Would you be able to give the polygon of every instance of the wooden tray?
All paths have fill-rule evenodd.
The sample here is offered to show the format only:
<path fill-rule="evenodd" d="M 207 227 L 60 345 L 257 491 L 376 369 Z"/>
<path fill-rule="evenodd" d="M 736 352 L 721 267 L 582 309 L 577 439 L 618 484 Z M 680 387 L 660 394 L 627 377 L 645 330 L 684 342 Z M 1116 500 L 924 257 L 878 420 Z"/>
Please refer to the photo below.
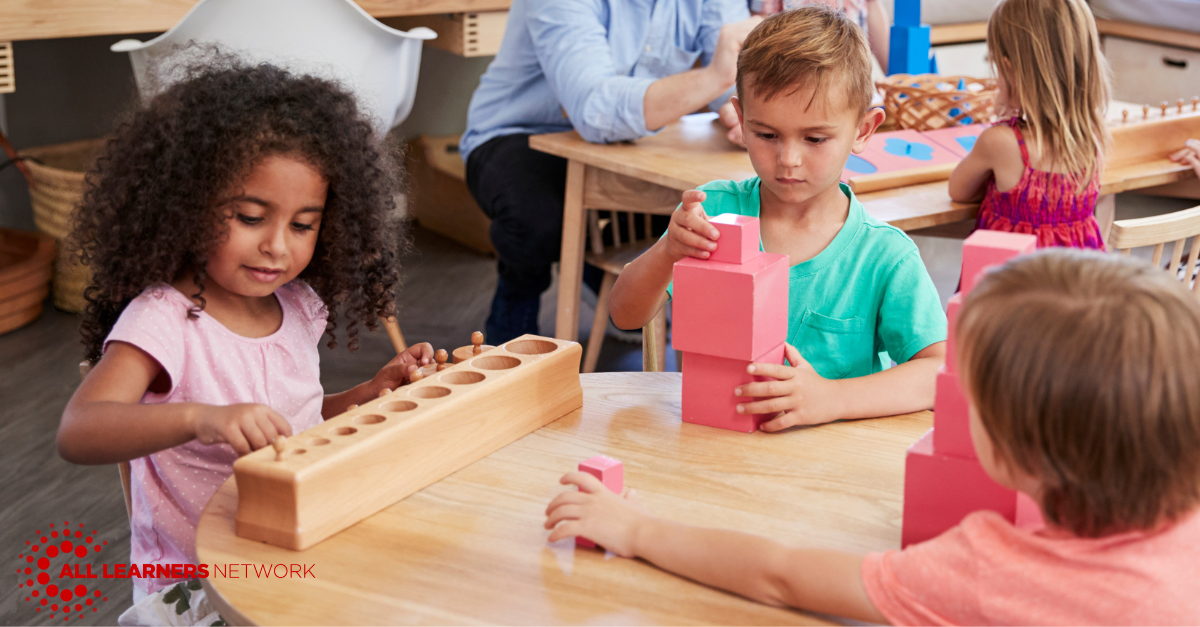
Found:
<path fill-rule="evenodd" d="M 43 302 L 49 293 L 49 285 L 55 253 L 55 240 L 48 235 L 10 229 L 0 228 L 0 334 L 7 333 L 33 321 L 41 314 Z"/>

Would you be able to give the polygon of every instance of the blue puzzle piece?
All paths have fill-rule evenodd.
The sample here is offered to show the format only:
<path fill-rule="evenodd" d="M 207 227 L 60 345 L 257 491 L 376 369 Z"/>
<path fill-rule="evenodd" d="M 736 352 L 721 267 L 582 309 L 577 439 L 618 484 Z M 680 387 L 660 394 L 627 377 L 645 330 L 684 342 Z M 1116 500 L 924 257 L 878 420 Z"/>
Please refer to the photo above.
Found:
<path fill-rule="evenodd" d="M 977 137 L 973 136 L 963 136 L 955 138 L 958 144 L 962 146 L 966 151 L 970 152 L 973 148 L 976 142 Z"/>
<path fill-rule="evenodd" d="M 893 155 L 910 158 L 923 161 L 931 160 L 933 156 L 933 151 L 932 147 L 926 144 L 909 142 L 902 139 L 892 138 L 888 138 L 884 147 L 884 151 Z"/>
<path fill-rule="evenodd" d="M 850 155 L 846 165 L 846 169 L 859 174 L 870 174 L 874 173 L 878 170 L 874 165 L 858 156 L 854 154 Z"/>

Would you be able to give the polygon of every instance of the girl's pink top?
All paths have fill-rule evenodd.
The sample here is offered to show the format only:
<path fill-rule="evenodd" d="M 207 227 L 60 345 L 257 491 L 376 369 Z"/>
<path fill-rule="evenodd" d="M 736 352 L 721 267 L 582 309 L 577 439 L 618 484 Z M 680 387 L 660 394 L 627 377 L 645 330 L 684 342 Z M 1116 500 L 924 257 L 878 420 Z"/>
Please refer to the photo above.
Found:
<path fill-rule="evenodd" d="M 976 228 L 1037 235 L 1039 248 L 1060 247 L 1105 250 L 1103 236 L 1094 215 L 1100 190 L 1099 174 L 1082 191 L 1077 188 L 1075 178 L 1067 174 L 1036 170 L 1031 167 L 1027 148 L 1016 117 L 1004 122 L 1013 129 L 1020 147 L 1024 169 L 1021 179 L 1015 187 L 1005 192 L 997 191 L 994 177 L 988 184 L 977 219 Z"/>
<path fill-rule="evenodd" d="M 1200 513 L 1193 513 L 1159 533 L 1130 532 L 1099 538 L 1080 538 L 1055 527 L 1036 530 L 1019 529 L 992 511 L 982 511 L 968 515 L 961 524 L 935 538 L 902 550 L 867 555 L 862 566 L 862 579 L 869 598 L 890 623 L 900 625 L 1061 625 L 1065 624 L 1128 625 L 1200 625 Z"/>
<path fill-rule="evenodd" d="M 195 402 L 213 405 L 256 403 L 270 407 L 287 419 L 295 434 L 322 422 L 323 389 L 319 379 L 318 343 L 326 325 L 327 311 L 319 297 L 304 282 L 292 281 L 275 291 L 283 313 L 283 322 L 277 332 L 262 338 L 248 338 L 235 334 L 202 310 L 194 320 L 187 317 L 193 302 L 172 287 L 162 284 L 148 288 L 125 308 L 105 342 L 105 349 L 114 340 L 131 344 L 155 358 L 170 377 L 170 390 L 164 394 L 145 393 L 142 404 Z M 195 440 L 132 461 L 131 564 L 196 563 L 195 532 L 202 509 L 221 484 L 231 476 L 236 454 L 229 445 L 204 445 Z M 154 592 L 178 579 L 133 579 L 144 592 Z"/>

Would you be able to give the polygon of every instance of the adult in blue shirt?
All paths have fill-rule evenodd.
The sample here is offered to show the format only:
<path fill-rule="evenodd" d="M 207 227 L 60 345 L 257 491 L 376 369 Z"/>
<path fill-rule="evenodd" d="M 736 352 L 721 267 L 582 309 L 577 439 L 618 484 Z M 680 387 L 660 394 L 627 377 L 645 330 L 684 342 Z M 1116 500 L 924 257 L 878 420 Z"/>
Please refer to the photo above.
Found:
<path fill-rule="evenodd" d="M 761 18 L 750 18 L 747 0 L 513 0 L 501 48 L 483 76 L 470 104 L 467 127 L 460 144 L 469 190 L 492 221 L 490 236 L 498 254 L 499 280 L 486 326 L 487 340 L 495 345 L 526 333 L 536 333 L 540 295 L 551 285 L 551 264 L 559 259 L 567 161 L 529 148 L 529 135 L 575 129 L 588 142 L 611 142 L 636 139 L 652 133 L 671 122 L 708 105 L 713 111 L 728 104 L 736 74 L 736 58 L 745 37 Z"/>

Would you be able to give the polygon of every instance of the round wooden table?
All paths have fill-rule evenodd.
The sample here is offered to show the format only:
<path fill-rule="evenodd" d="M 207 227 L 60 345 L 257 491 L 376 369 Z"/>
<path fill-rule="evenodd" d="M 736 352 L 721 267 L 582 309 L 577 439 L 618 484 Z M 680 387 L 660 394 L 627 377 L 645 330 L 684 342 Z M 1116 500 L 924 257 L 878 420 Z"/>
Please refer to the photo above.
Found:
<path fill-rule="evenodd" d="M 765 535 L 786 543 L 858 551 L 899 548 L 905 450 L 933 423 L 929 411 L 885 419 L 844 422 L 774 434 L 743 434 L 680 422 L 681 376 L 677 373 L 605 373 L 582 375 L 585 406 L 307 550 L 299 553 L 236 537 L 233 530 L 238 491 L 232 478 L 219 489 L 201 516 L 197 534 L 198 559 L 211 567 L 204 586 L 225 617 L 234 623 L 297 624 L 505 623 L 510 624 L 824 624 L 816 615 L 764 606 L 665 572 L 641 560 L 622 559 L 598 550 L 576 549 L 571 540 L 550 544 L 542 527 L 546 505 L 563 488 L 557 480 L 584 459 L 603 453 L 624 462 L 626 487 L 635 487 L 651 513 L 687 523 L 736 529 Z M 230 564 L 310 564 L 307 578 L 259 578 L 240 565 L 224 577 L 212 567 Z"/>

